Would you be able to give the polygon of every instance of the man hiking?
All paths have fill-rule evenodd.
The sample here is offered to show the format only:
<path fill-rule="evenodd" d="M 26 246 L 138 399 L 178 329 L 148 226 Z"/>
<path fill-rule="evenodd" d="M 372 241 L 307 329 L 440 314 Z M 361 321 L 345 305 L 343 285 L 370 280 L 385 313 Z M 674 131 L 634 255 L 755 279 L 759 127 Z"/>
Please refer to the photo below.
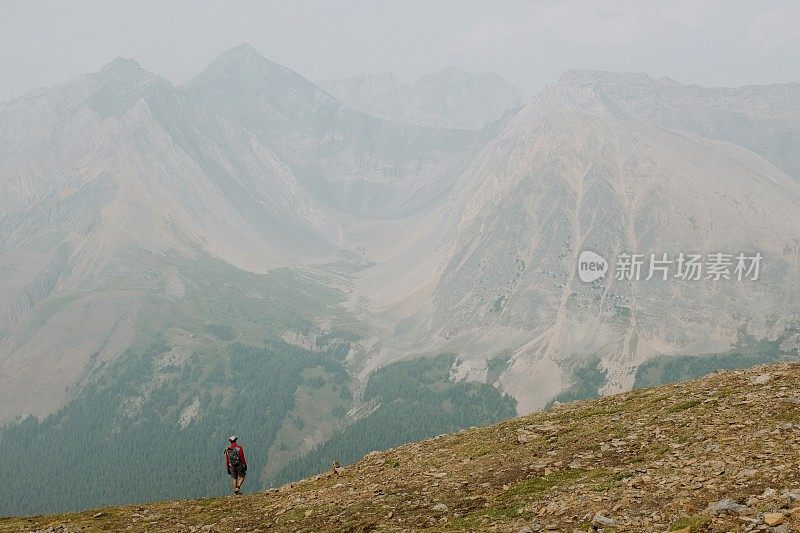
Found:
<path fill-rule="evenodd" d="M 232 478 L 232 485 L 234 494 L 238 495 L 242 494 L 240 489 L 245 479 L 247 468 L 244 452 L 242 446 L 237 443 L 237 437 L 233 435 L 229 437 L 230 444 L 225 450 L 226 467 L 228 473 Z"/>

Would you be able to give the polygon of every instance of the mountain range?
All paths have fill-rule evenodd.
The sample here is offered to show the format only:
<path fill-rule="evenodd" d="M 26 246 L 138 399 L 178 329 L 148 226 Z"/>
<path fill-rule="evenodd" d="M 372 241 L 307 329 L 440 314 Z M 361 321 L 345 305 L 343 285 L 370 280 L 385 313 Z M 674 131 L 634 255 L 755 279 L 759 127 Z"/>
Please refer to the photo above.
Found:
<path fill-rule="evenodd" d="M 703 88 L 637 74 L 572 71 L 526 102 L 499 76 L 446 68 L 407 85 L 390 75 L 364 76 L 316 84 L 242 45 L 223 54 L 190 82 L 176 86 L 127 59 L 117 59 L 99 71 L 0 104 L 0 352 L 0 448 L 13 454 L 12 443 L 22 437 L 57 467 L 40 474 L 54 494 L 37 500 L 11 485 L 0 513 L 36 512 L 161 497 L 198 496 L 222 490 L 205 477 L 186 479 L 151 490 L 156 478 L 145 472 L 147 442 L 164 438 L 198 449 L 199 469 L 228 433 L 251 433 L 261 482 L 271 484 L 321 470 L 331 458 L 354 459 L 366 451 L 544 408 L 555 401 L 611 393 L 728 367 L 798 356 L 800 300 L 800 84 L 731 88 Z M 621 254 L 761 254 L 759 279 L 616 279 L 613 259 Z M 134 442 L 139 454 L 126 465 L 129 484 L 114 491 L 63 495 L 87 464 L 62 458 L 65 449 L 80 453 L 95 438 L 107 443 L 109 467 Z M 611 262 L 607 276 L 588 284 L 578 279 L 578 255 L 588 249 Z"/>

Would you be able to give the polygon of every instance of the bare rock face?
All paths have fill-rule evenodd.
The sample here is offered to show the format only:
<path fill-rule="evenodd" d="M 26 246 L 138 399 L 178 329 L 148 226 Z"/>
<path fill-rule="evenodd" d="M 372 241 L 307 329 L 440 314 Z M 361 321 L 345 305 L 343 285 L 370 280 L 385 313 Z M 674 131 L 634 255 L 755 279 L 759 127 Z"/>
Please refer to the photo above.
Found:
<path fill-rule="evenodd" d="M 734 345 L 743 327 L 756 338 L 776 338 L 798 314 L 796 291 L 800 284 L 797 244 L 800 190 L 797 180 L 770 161 L 741 146 L 658 125 L 634 113 L 620 111 L 622 104 L 606 97 L 605 83 L 567 79 L 529 102 L 475 158 L 440 208 L 424 219 L 427 257 L 419 257 L 421 246 L 409 246 L 407 263 L 396 253 L 392 263 L 376 267 L 374 280 L 367 280 L 365 295 L 379 296 L 373 309 L 395 319 L 393 336 L 387 344 L 387 356 L 410 347 L 423 354 L 445 349 L 462 355 L 461 367 L 454 372 L 459 379 L 487 379 L 487 361 L 493 356 L 507 356 L 509 364 L 496 383 L 517 398 L 522 413 L 542 407 L 570 381 L 570 367 L 596 357 L 607 378 L 602 393 L 630 389 L 638 365 L 659 354 L 720 353 Z M 760 253 L 764 256 L 760 281 L 649 279 L 615 279 L 613 262 L 606 277 L 588 284 L 576 277 L 578 255 L 584 250 L 592 250 L 611 261 L 622 252 L 676 256 L 683 253 Z M 620 77 L 615 86 L 659 85 L 646 77 Z M 693 102 L 694 88 L 686 88 L 688 102 Z"/>
<path fill-rule="evenodd" d="M 422 76 L 412 85 L 403 83 L 390 73 L 376 74 L 363 74 L 344 79 L 321 82 L 322 87 L 338 98 L 346 105 L 369 114 L 396 121 L 426 126 L 479 130 L 489 123 L 499 119 L 523 102 L 518 90 L 498 75 L 489 73 L 472 74 L 455 66 Z"/>

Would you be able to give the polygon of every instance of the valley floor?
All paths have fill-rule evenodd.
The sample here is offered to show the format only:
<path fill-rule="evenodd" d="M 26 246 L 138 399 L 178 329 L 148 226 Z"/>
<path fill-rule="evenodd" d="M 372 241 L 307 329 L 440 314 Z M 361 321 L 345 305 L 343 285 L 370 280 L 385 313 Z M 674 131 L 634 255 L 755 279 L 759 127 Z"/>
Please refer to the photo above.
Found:
<path fill-rule="evenodd" d="M 700 380 L 635 391 L 591 401 L 568 403 L 543 412 L 482 428 L 474 428 L 381 452 L 374 452 L 338 473 L 333 472 L 254 495 L 117 507 L 56 516 L 0 519 L 0 531 L 407 531 L 589 531 L 593 530 L 642 532 L 759 531 L 787 532 L 800 528 L 800 364 L 783 364 L 714 374 Z"/>

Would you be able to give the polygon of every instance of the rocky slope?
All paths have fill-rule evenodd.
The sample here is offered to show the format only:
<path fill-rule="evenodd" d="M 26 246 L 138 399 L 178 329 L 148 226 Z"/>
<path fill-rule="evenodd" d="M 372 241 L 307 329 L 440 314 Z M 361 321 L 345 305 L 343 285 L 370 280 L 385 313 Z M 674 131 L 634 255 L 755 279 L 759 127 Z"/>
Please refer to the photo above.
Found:
<path fill-rule="evenodd" d="M 495 383 L 515 397 L 522 413 L 542 407 L 572 381 L 577 367 L 590 366 L 605 374 L 604 393 L 631 388 L 637 367 L 657 354 L 722 353 L 734 345 L 743 330 L 757 338 L 778 339 L 799 314 L 795 292 L 800 285 L 797 238 L 800 233 L 800 188 L 797 181 L 766 159 L 741 146 L 681 129 L 655 125 L 632 113 L 620 113 L 599 82 L 589 84 L 568 77 L 530 102 L 478 153 L 441 206 L 413 227 L 418 239 L 365 273 L 363 285 L 356 288 L 373 306 L 369 309 L 393 325 L 384 350 L 386 359 L 410 347 L 419 352 L 449 350 L 462 356 L 458 378 L 486 380 L 488 361 L 500 357 L 509 363 Z M 720 251 L 764 255 L 764 267 L 759 282 L 665 279 L 615 279 L 614 258 L 625 252 L 676 258 L 681 252 L 711 254 Z M 596 283 L 583 283 L 575 273 L 579 255 L 584 249 L 597 252 L 611 263 L 609 275 Z M 714 100 L 713 91 L 698 104 L 694 89 L 685 87 L 672 97 L 700 110 Z M 619 75 L 618 86 L 629 87 L 627 75 Z"/>
<path fill-rule="evenodd" d="M 800 525 L 800 474 L 797 452 L 800 441 L 800 364 L 783 364 L 740 371 L 715 373 L 699 380 L 615 395 L 592 401 L 558 405 L 551 410 L 483 428 L 474 428 L 385 451 L 370 453 L 355 464 L 261 494 L 103 509 L 65 515 L 1 520 L 0 531 L 419 531 L 601 531 L 656 532 L 791 531 Z"/>

